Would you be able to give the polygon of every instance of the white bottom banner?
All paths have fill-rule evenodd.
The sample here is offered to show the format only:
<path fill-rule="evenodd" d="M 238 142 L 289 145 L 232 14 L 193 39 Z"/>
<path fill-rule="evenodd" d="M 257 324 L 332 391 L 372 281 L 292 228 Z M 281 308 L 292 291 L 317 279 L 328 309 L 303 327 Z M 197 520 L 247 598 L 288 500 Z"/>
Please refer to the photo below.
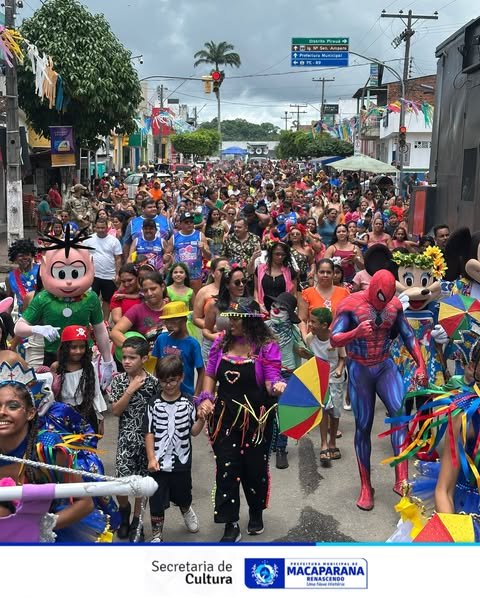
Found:
<path fill-rule="evenodd" d="M 288 596 L 306 596 L 309 590 L 323 591 L 322 596 L 343 596 L 348 589 L 360 596 L 403 596 L 412 587 L 416 596 L 427 595 L 461 595 L 477 585 L 476 568 L 480 554 L 478 544 L 464 545 L 358 545 L 354 544 L 306 546 L 290 545 L 192 545 L 28 546 L 0 546 L 0 561 L 2 565 L 2 596 L 18 598 L 55 598 L 78 594 L 98 597 L 133 598 L 173 598 L 215 596 L 226 598 L 258 594 L 258 590 L 268 590 L 275 595 L 286 591 Z"/>

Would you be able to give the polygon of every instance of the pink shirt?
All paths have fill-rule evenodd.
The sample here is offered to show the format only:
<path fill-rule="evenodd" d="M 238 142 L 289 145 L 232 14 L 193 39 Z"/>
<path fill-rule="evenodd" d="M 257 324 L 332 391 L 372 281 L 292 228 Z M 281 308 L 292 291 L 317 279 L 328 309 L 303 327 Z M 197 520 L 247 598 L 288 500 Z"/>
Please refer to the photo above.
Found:
<path fill-rule="evenodd" d="M 354 277 L 352 282 L 360 287 L 360 291 L 366 290 L 368 287 L 370 283 L 372 276 L 365 270 L 359 270 Z"/>

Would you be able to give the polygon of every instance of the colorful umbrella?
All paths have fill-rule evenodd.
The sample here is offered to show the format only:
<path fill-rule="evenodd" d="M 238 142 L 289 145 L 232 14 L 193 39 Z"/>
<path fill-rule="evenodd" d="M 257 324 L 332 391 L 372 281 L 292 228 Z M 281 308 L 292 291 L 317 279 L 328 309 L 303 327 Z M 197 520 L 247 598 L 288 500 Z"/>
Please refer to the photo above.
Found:
<path fill-rule="evenodd" d="M 288 382 L 287 386 L 278 403 L 278 411 L 280 432 L 292 438 L 298 440 L 322 421 L 322 407 L 327 403 L 329 395 L 328 390 L 330 368 L 329 363 L 317 357 L 313 357 L 307 362 L 295 370 Z"/>
<path fill-rule="evenodd" d="M 478 520 L 470 515 L 464 514 L 451 514 L 435 513 L 428 521 L 425 526 L 413 540 L 414 543 L 431 542 L 444 542 L 453 543 L 458 542 L 462 543 L 469 542 L 467 543 L 479 542 L 479 525 Z"/>
<path fill-rule="evenodd" d="M 438 322 L 445 330 L 448 335 L 454 340 L 460 340 L 460 331 L 468 329 L 472 320 L 480 323 L 480 301 L 471 297 L 458 294 L 440 300 L 439 318 Z"/>

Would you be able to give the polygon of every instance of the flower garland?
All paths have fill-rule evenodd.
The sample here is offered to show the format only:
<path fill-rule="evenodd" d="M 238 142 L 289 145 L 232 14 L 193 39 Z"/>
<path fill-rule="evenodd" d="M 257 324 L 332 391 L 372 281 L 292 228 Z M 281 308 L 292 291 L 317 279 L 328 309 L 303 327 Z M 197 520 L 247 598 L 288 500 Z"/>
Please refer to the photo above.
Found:
<path fill-rule="evenodd" d="M 393 253 L 392 259 L 397 266 L 418 268 L 423 270 L 430 271 L 431 275 L 437 280 L 442 279 L 446 273 L 447 267 L 444 257 L 441 251 L 438 247 L 429 247 L 421 254 L 415 254 L 411 253 L 405 254 L 397 251 Z"/>

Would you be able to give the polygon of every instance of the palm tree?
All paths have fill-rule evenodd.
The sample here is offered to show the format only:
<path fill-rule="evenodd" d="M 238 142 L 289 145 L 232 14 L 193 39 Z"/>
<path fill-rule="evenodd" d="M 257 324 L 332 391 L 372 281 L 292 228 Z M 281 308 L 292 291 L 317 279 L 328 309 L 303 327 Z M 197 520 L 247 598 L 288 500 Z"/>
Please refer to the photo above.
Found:
<path fill-rule="evenodd" d="M 201 64 L 207 64 L 214 65 L 215 70 L 219 70 L 220 65 L 234 66 L 239 68 L 241 64 L 240 57 L 238 53 L 231 51 L 235 49 L 233 45 L 224 41 L 217 44 L 212 41 L 204 43 L 205 48 L 195 53 L 195 57 L 194 68 Z M 215 92 L 217 99 L 217 126 L 220 139 L 219 144 L 219 152 L 221 152 L 221 116 L 220 89 L 218 88 Z"/>

